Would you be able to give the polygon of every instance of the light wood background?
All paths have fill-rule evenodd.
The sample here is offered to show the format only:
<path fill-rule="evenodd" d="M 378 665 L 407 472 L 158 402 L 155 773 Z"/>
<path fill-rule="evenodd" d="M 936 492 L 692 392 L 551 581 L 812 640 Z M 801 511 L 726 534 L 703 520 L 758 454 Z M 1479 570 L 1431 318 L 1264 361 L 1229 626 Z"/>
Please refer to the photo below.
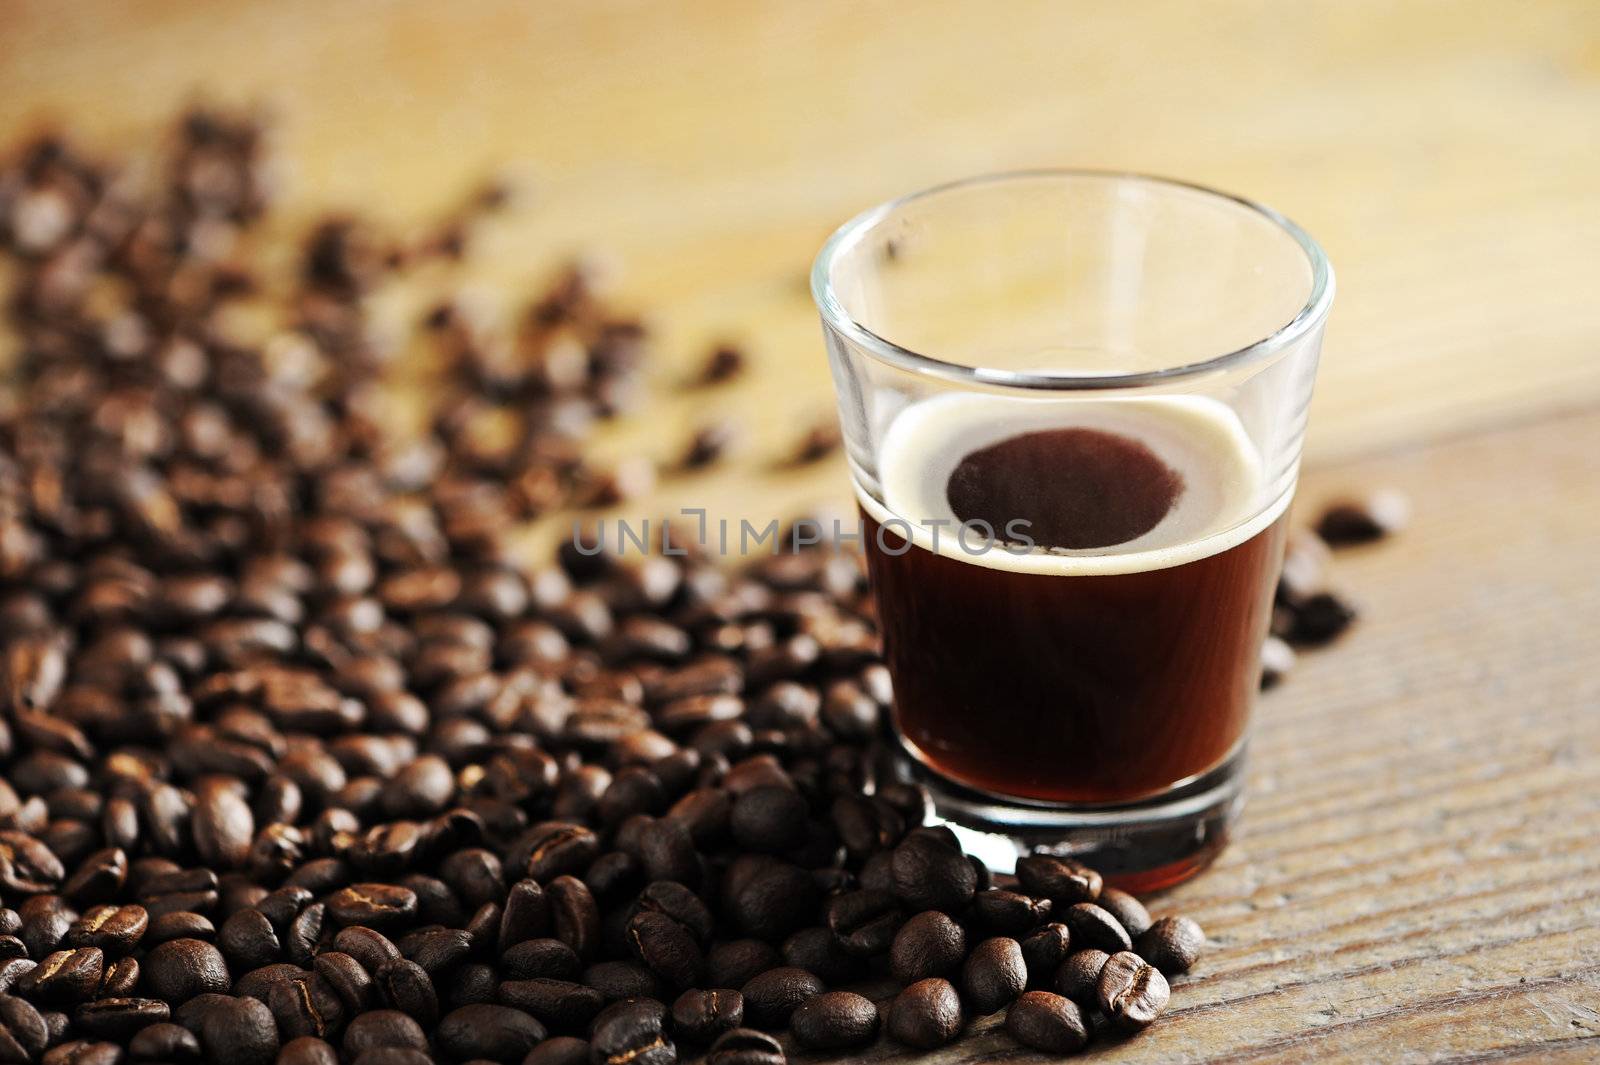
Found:
<path fill-rule="evenodd" d="M 1307 498 L 1374 481 L 1410 489 L 1419 520 L 1403 541 L 1342 558 L 1338 574 L 1369 615 L 1347 642 L 1306 662 L 1264 705 L 1245 832 L 1216 869 L 1169 901 L 1198 914 L 1218 943 L 1157 1030 L 1096 1053 L 1112 1061 L 1600 1061 L 1600 683 L 1593 665 L 1600 604 L 1600 8 L 1593 0 L 1075 3 L 425 2 L 110 3 L 15 0 L 0 5 L 0 136 L 60 117 L 92 143 L 137 152 L 177 103 L 197 95 L 270 103 L 279 115 L 291 224 L 327 207 L 358 207 L 403 228 L 438 214 L 490 172 L 508 167 L 532 192 L 458 279 L 511 307 L 564 257 L 583 253 L 613 264 L 617 298 L 649 314 L 663 343 L 652 418 L 602 442 L 612 453 L 672 453 L 701 418 L 739 414 L 753 449 L 722 469 L 666 485 L 645 508 L 692 502 L 731 518 L 778 516 L 810 501 L 846 498 L 841 464 L 776 477 L 770 463 L 831 400 L 815 318 L 802 281 L 813 252 L 833 225 L 878 199 L 961 175 L 1023 166 L 1082 165 L 1163 172 L 1247 193 L 1285 210 L 1324 242 L 1340 281 L 1312 421 Z M 717 337 L 747 342 L 757 369 L 745 383 L 687 396 L 672 387 Z M 981 1033 L 930 1061 L 1009 1061 L 1005 1040 Z"/>

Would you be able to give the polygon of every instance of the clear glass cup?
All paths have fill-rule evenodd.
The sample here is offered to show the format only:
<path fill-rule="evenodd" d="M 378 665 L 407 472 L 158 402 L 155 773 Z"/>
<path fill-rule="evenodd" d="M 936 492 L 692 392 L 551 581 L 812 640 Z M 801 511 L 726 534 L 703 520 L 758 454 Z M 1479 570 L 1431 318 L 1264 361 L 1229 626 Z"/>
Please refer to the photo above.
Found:
<path fill-rule="evenodd" d="M 1192 875 L 1218 853 L 1241 806 L 1245 747 L 1320 346 L 1335 280 L 1318 244 L 1285 217 L 1252 202 L 1177 181 L 1114 173 L 1055 171 L 983 176 L 873 207 L 838 230 L 819 253 L 813 273 L 891 677 L 904 774 L 929 786 L 937 816 L 999 870 L 1033 849 L 1080 855 L 1135 888 L 1161 887 Z"/>

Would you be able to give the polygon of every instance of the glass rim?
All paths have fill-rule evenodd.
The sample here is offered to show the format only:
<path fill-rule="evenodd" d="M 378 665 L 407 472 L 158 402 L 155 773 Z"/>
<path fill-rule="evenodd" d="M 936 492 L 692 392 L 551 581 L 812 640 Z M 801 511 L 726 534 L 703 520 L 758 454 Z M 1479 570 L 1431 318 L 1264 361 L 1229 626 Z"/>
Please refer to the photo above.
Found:
<path fill-rule="evenodd" d="M 1196 183 L 1138 172 L 1085 168 L 1037 168 L 990 173 L 951 181 L 887 200 L 856 215 L 832 233 L 815 257 L 810 274 L 811 294 L 826 324 L 881 361 L 912 372 L 959 383 L 1045 391 L 1107 390 L 1159 384 L 1205 375 L 1267 359 L 1295 342 L 1326 317 L 1336 288 L 1332 267 L 1320 245 L 1302 228 L 1286 216 L 1259 202 Z M 1266 336 L 1236 349 L 1194 361 L 1156 369 L 1113 373 L 1019 371 L 967 365 L 913 351 L 867 328 L 846 310 L 833 288 L 832 267 L 841 256 L 854 248 L 865 235 L 906 205 L 964 188 L 1025 180 L 1085 178 L 1109 180 L 1197 193 L 1243 207 L 1276 226 L 1301 248 L 1311 269 L 1311 286 L 1306 301 L 1291 319 Z"/>

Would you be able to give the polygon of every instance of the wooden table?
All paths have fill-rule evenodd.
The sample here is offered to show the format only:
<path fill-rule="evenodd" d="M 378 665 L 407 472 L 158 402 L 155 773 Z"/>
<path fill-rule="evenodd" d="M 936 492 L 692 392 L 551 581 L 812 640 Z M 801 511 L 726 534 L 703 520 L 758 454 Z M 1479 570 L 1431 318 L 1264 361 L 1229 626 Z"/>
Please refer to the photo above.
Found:
<path fill-rule="evenodd" d="M 1156 1031 L 1094 1053 L 1111 1061 L 1571 1061 L 1600 1059 L 1600 677 L 1591 665 L 1600 621 L 1600 350 L 1600 5 L 1573 2 L 1071 3 L 584 3 L 64 3 L 14 0 L 0 9 L 0 133 L 10 137 L 46 115 L 63 116 L 92 143 L 132 150 L 194 89 L 279 110 L 294 224 L 329 206 L 356 206 L 401 227 L 420 225 L 502 164 L 528 177 L 533 203 L 492 234 L 460 279 L 515 301 L 567 254 L 598 251 L 617 264 L 617 296 L 649 313 L 663 345 L 652 418 L 600 442 L 610 454 L 673 451 L 701 418 L 739 413 L 754 439 L 746 457 L 691 480 L 670 481 L 638 514 L 691 502 L 731 518 L 764 518 L 844 495 L 840 464 L 774 477 L 771 461 L 831 399 L 803 272 L 830 227 L 877 199 L 959 175 L 1021 166 L 1089 165 L 1171 173 L 1250 193 L 1288 212 L 1325 242 L 1341 280 L 1313 417 L 1304 498 L 1313 502 L 1345 485 L 1394 484 L 1414 495 L 1418 520 L 1401 541 L 1341 556 L 1336 575 L 1367 616 L 1338 648 L 1313 656 L 1263 704 L 1244 832 L 1213 872 L 1161 901 L 1197 914 L 1217 943 Z M 672 387 L 717 337 L 747 342 L 757 368 L 747 381 L 705 395 Z M 988 1025 L 930 1062 L 1022 1060 Z"/>

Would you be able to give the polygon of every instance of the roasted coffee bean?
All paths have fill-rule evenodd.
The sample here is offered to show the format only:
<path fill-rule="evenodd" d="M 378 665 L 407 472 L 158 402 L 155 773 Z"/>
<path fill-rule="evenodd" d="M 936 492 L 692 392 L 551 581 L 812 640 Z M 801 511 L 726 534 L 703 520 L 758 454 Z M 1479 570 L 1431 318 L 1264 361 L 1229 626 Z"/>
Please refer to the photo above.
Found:
<path fill-rule="evenodd" d="M 598 989 L 568 980 L 548 978 L 505 980 L 499 984 L 496 993 L 498 1001 L 526 1011 L 550 1027 L 559 1030 L 580 1030 L 592 1020 L 606 1004 L 605 996 Z"/>
<path fill-rule="evenodd" d="M 427 972 L 414 962 L 402 959 L 388 963 L 373 975 L 382 999 L 391 1008 L 402 1011 L 425 1025 L 432 1025 L 439 1015 L 438 997 L 432 981 Z"/>
<path fill-rule="evenodd" d="M 522 1065 L 590 1065 L 590 1046 L 587 1041 L 571 1036 L 555 1036 L 547 1039 L 531 1050 L 523 1060 Z"/>
<path fill-rule="evenodd" d="M 567 944 L 555 939 L 546 938 L 526 940 L 504 951 L 500 958 L 501 969 L 509 977 L 516 979 L 548 978 L 573 979 L 582 968 L 581 960 Z"/>
<path fill-rule="evenodd" d="M 725 989 L 703 990 L 694 989 L 683 992 L 673 1003 L 671 1014 L 675 1033 L 682 1039 L 693 1043 L 704 1044 L 709 1043 L 726 1031 L 739 1027 L 743 1021 L 744 1005 L 741 992 Z"/>
<path fill-rule="evenodd" d="M 870 889 L 862 889 L 832 896 L 825 905 L 825 918 L 841 949 L 856 957 L 871 957 L 884 953 L 897 939 L 905 917 L 896 897 L 888 892 Z"/>
<path fill-rule="evenodd" d="M 1024 991 L 1027 983 L 1027 970 L 1018 942 L 1008 937 L 994 937 L 979 943 L 964 963 L 961 974 L 962 988 L 966 1001 L 980 1014 L 992 1013 L 1008 1004 Z"/>
<path fill-rule="evenodd" d="M 339 1057 L 333 1046 L 326 1041 L 315 1037 L 303 1036 L 286 1042 L 280 1050 L 277 1060 L 277 1065 L 338 1065 Z"/>
<path fill-rule="evenodd" d="M 953 914 L 960 913 L 973 898 L 977 884 L 977 874 L 960 849 L 935 836 L 912 834 L 894 848 L 891 869 L 894 893 L 909 907 L 916 910 L 938 909 Z"/>
<path fill-rule="evenodd" d="M 0 993 L 8 992 L 20 979 L 35 968 L 37 964 L 31 960 L 23 958 L 13 958 L 0 962 Z"/>
<path fill-rule="evenodd" d="M 694 936 L 680 924 L 659 911 L 645 910 L 634 915 L 628 922 L 626 936 L 629 946 L 635 957 L 672 987 L 681 990 L 694 986 L 700 981 L 704 971 L 704 959 Z"/>
<path fill-rule="evenodd" d="M 15 894 L 38 894 L 52 891 L 65 878 L 65 870 L 59 858 L 43 842 L 23 832 L 0 829 L 0 888 Z M 84 786 L 86 779 L 70 783 L 61 775 L 31 780 L 16 779 L 21 767 L 13 767 L 13 780 L 23 792 L 49 792 L 65 786 Z M 63 768 L 76 764 L 63 761 Z"/>
<path fill-rule="evenodd" d="M 1131 940 L 1127 932 L 1116 919 L 1106 910 L 1093 903 L 1079 903 L 1065 909 L 1064 918 L 1071 931 L 1071 941 L 1074 949 L 1101 949 L 1111 954 L 1131 950 Z"/>
<path fill-rule="evenodd" d="M 369 927 L 356 926 L 341 929 L 334 938 L 333 943 L 335 949 L 352 957 L 370 973 L 374 974 L 390 962 L 402 959 L 400 952 L 393 942 L 381 933 Z"/>
<path fill-rule="evenodd" d="M 181 910 L 151 917 L 147 931 L 141 940 L 141 945 L 147 949 L 177 939 L 195 939 L 208 940 L 218 934 L 212 922 L 202 914 Z"/>
<path fill-rule="evenodd" d="M 1029 977 L 1029 986 L 1035 988 L 1049 987 L 1059 966 L 1067 957 L 1072 946 L 1070 931 L 1066 925 L 1059 922 L 1051 922 L 1042 926 L 1023 939 L 1020 944 Z"/>
<path fill-rule="evenodd" d="M 241 995 L 246 995 L 266 1001 L 268 994 L 275 985 L 294 979 L 305 972 L 300 967 L 291 963 L 281 962 L 262 967 L 243 974 L 234 982 L 233 993 Z"/>
<path fill-rule="evenodd" d="M 1152 922 L 1149 912 L 1137 898 L 1126 892 L 1113 887 L 1105 887 L 1096 903 L 1111 914 L 1131 937 L 1136 939 L 1150 927 Z"/>
<path fill-rule="evenodd" d="M 1097 989 L 1097 1001 L 1101 1009 L 1117 1027 L 1131 1031 L 1146 1027 L 1166 1008 L 1170 995 L 1168 983 L 1160 971 L 1129 950 L 1111 955 L 1102 970 Z"/>
<path fill-rule="evenodd" d="M 650 970 L 637 963 L 614 961 L 596 963 L 585 968 L 581 976 L 582 982 L 600 993 L 607 1002 L 616 1002 L 631 998 L 659 998 L 665 995 L 661 982 Z"/>
<path fill-rule="evenodd" d="M 635 901 L 637 909 L 658 912 L 671 918 L 690 932 L 702 944 L 710 940 L 714 925 L 714 918 L 703 900 L 694 891 L 675 881 L 657 881 L 647 885 Z"/>
<path fill-rule="evenodd" d="M 1409 500 L 1401 493 L 1392 489 L 1373 491 L 1363 497 L 1335 501 L 1325 509 L 1315 524 L 1315 531 L 1326 543 L 1336 546 L 1373 542 L 1402 530 L 1409 522 L 1411 510 Z"/>
<path fill-rule="evenodd" d="M 93 996 L 97 992 L 104 969 L 104 953 L 97 947 L 79 947 L 55 952 L 42 959 L 37 966 L 18 981 L 18 991 L 45 1002 L 77 1002 Z"/>
<path fill-rule="evenodd" d="M 898 1042 L 921 1050 L 932 1050 L 947 1044 L 959 1034 L 964 1022 L 960 998 L 954 986 L 943 978 L 928 978 L 908 986 L 897 995 L 890 1006 L 886 1027 L 889 1035 Z"/>
<path fill-rule="evenodd" d="M 224 922 L 218 933 L 218 944 L 232 966 L 241 970 L 247 970 L 271 963 L 279 958 L 282 948 L 272 923 L 259 909 L 244 909 L 234 914 Z"/>
<path fill-rule="evenodd" d="M 599 855 L 599 842 L 593 832 L 581 825 L 562 822 L 545 822 L 530 829 L 524 845 L 527 849 L 526 876 L 544 885 L 557 876 L 580 873 Z"/>
<path fill-rule="evenodd" d="M 550 905 L 551 921 L 554 937 L 565 943 L 581 958 L 588 958 L 597 948 L 600 935 L 600 913 L 591 893 L 583 882 L 571 876 L 558 876 L 548 884 L 545 893 Z"/>
<path fill-rule="evenodd" d="M 201 1045 L 196 1034 L 179 1025 L 171 1023 L 156 1023 L 142 1029 L 128 1040 L 128 1053 L 137 1060 L 183 1063 L 198 1062 L 201 1056 Z M 337 1065 L 336 1058 L 323 1059 L 291 1057 L 285 1065 Z"/>
<path fill-rule="evenodd" d="M 878 1010 L 871 1000 L 853 992 L 835 991 L 818 995 L 803 1003 L 790 1018 L 790 1028 L 796 1039 L 809 1049 L 832 1051 L 861 1048 L 876 1040 L 879 1024 Z"/>
<path fill-rule="evenodd" d="M 1136 952 L 1165 975 L 1175 975 L 1189 971 L 1205 946 L 1205 936 L 1200 924 L 1185 916 L 1167 916 L 1156 921 L 1138 936 Z"/>
<path fill-rule="evenodd" d="M 712 1046 L 706 1058 L 706 1065 L 786 1065 L 786 1057 L 780 1043 L 770 1035 L 754 1029 L 737 1028 L 722 1034 Z"/>
<path fill-rule="evenodd" d="M 741 987 L 759 973 L 785 963 L 778 951 L 769 944 L 757 939 L 741 939 L 715 945 L 707 955 L 706 980 L 711 987 Z"/>
<path fill-rule="evenodd" d="M 285 929 L 300 911 L 310 904 L 314 896 L 313 892 L 303 887 L 295 886 L 285 886 L 267 894 L 253 904 L 252 908 L 260 912 L 277 929 Z"/>
<path fill-rule="evenodd" d="M 42 1056 L 42 1065 L 119 1065 L 123 1055 L 120 1047 L 113 1043 L 84 1040 L 73 1040 L 53 1047 Z"/>
<path fill-rule="evenodd" d="M 427 1036 L 418 1022 L 403 1011 L 392 1009 L 380 1009 L 363 1013 L 353 1018 L 347 1025 L 342 1038 L 342 1049 L 346 1059 L 353 1059 L 372 1049 L 391 1047 L 423 1050 L 428 1044 Z"/>
<path fill-rule="evenodd" d="M 475 1004 L 460 1007 L 441 1018 L 433 1039 L 440 1049 L 458 1059 L 486 1059 L 498 1061 L 519 1061 L 546 1037 L 545 1027 L 525 1011 L 507 1006 L 491 1004 Z"/>
<path fill-rule="evenodd" d="M 51 1041 L 51 1034 L 45 1018 L 33 1005 L 22 998 L 10 995 L 0 995 L 0 1046 L 6 1049 L 10 1058 L 17 1059 L 17 1051 L 21 1051 L 21 1060 L 29 1060 L 42 1054 Z"/>
<path fill-rule="evenodd" d="M 70 946 L 95 946 L 114 956 L 127 953 L 135 947 L 148 929 L 150 923 L 148 913 L 143 907 L 135 904 L 120 905 L 102 905 L 91 908 L 69 927 L 62 942 Z"/>
<path fill-rule="evenodd" d="M 111 847 L 89 854 L 62 886 L 62 894 L 80 906 L 109 901 L 123 886 L 127 878 L 128 860 L 125 852 L 119 847 Z"/>
<path fill-rule="evenodd" d="M 730 864 L 724 878 L 722 896 L 725 915 L 741 933 L 761 939 L 777 940 L 805 924 L 817 903 L 817 888 L 804 870 L 781 860 L 764 856 L 740 855 Z"/>
<path fill-rule="evenodd" d="M 431 976 L 447 970 L 464 961 L 472 951 L 473 945 L 470 936 L 465 930 L 435 927 L 419 930 L 404 938 L 397 944 L 403 956 L 414 962 Z"/>
<path fill-rule="evenodd" d="M 823 982 L 814 975 L 802 969 L 791 967 L 779 967 L 756 975 L 741 988 L 747 1018 L 753 1023 L 766 1027 L 780 1028 L 787 1024 L 791 1015 L 800 1004 L 825 990 Z"/>
<path fill-rule="evenodd" d="M 165 1001 L 146 998 L 102 998 L 80 1004 L 72 1016 L 79 1029 L 96 1038 L 125 1042 L 137 1031 L 152 1024 L 164 1022 L 170 1017 L 170 1008 Z"/>
<path fill-rule="evenodd" d="M 1058 993 L 1071 999 L 1086 1007 L 1092 1006 L 1096 1000 L 1100 976 L 1110 955 L 1101 950 L 1090 949 L 1073 952 L 1061 964 L 1054 977 L 1054 988 Z"/>
<path fill-rule="evenodd" d="M 1008 1034 L 1025 1046 L 1052 1054 L 1071 1054 L 1081 1049 L 1088 1041 L 1090 1030 L 1078 1005 L 1070 999 L 1044 991 L 1030 991 L 1021 995 L 1008 1009 L 1004 1025 Z"/>
<path fill-rule="evenodd" d="M 1024 935 L 1047 920 L 1053 906 L 1050 899 L 1040 899 L 1024 894 L 999 888 L 991 888 L 975 894 L 971 910 L 972 919 L 984 928 L 996 932 L 1016 936 Z"/>
<path fill-rule="evenodd" d="M 808 810 L 805 800 L 791 787 L 772 786 L 756 788 L 739 795 L 733 804 L 730 815 L 730 827 L 735 842 L 745 849 L 769 853 L 781 853 L 799 846 L 805 839 Z"/>
<path fill-rule="evenodd" d="M 591 1062 L 595 1065 L 676 1065 L 677 1049 L 664 1031 L 665 1011 L 661 1004 L 650 1000 L 637 1000 L 629 1003 L 618 1003 L 597 1019 L 591 1037 Z"/>
<path fill-rule="evenodd" d="M 218 868 L 233 868 L 243 865 L 248 856 L 255 829 L 253 812 L 243 796 L 243 783 L 234 778 L 207 775 L 196 783 L 192 830 L 195 847 L 203 861 Z"/>
<path fill-rule="evenodd" d="M 275 1061 L 280 1042 L 275 1020 L 267 1006 L 253 997 L 227 998 L 208 1008 L 200 1017 L 200 1039 L 209 1061 L 243 1065 L 270 1065 Z"/>
<path fill-rule="evenodd" d="M 104 970 L 97 993 L 101 996 L 114 997 L 125 997 L 131 994 L 138 985 L 139 979 L 139 962 L 131 957 L 124 957 L 109 963 Z"/>
<path fill-rule="evenodd" d="M 327 902 L 327 914 L 342 926 L 361 926 L 376 929 L 391 928 L 407 923 L 417 913 L 418 901 L 416 893 L 410 889 L 387 883 L 357 883 L 341 889 L 330 896 Z"/>
<path fill-rule="evenodd" d="M 316 956 L 313 962 L 314 969 L 327 983 L 339 997 L 347 1015 L 354 1015 L 376 1007 L 378 998 L 376 986 L 369 972 L 352 956 L 343 952 L 330 950 Z"/>
<path fill-rule="evenodd" d="M 68 907 L 61 897 L 53 895 L 36 895 L 21 902 L 18 910 L 22 924 L 17 937 L 22 940 L 30 956 L 41 959 L 58 948 L 78 915 Z"/>
<path fill-rule="evenodd" d="M 916 915 L 906 921 L 895 936 L 889 953 L 891 973 L 901 984 L 911 984 L 927 978 L 947 975 L 959 967 L 967 951 L 965 931 L 944 912 L 929 910 Z"/>
<path fill-rule="evenodd" d="M 544 936 L 549 926 L 549 908 L 543 889 L 535 880 L 522 880 L 513 884 L 505 900 L 502 912 L 498 941 L 502 951 L 508 947 L 526 940 Z"/>
<path fill-rule="evenodd" d="M 346 1012 L 343 1002 L 331 983 L 315 972 L 302 971 L 285 980 L 277 982 L 268 990 L 265 1001 L 275 1018 L 280 1035 L 285 1040 L 308 1036 L 325 1038 L 342 1028 Z"/>
<path fill-rule="evenodd" d="M 207 993 L 226 993 L 232 984 L 224 956 L 210 943 L 198 939 L 182 938 L 162 943 L 147 954 L 141 967 L 143 982 L 156 996 L 172 1004 L 182 1004 L 197 995 Z"/>
<path fill-rule="evenodd" d="M 1318 647 L 1331 642 L 1345 632 L 1358 616 L 1355 609 L 1332 593 L 1322 592 L 1313 595 L 1292 607 L 1289 623 L 1284 631 L 1278 632 L 1275 624 L 1274 633 L 1283 637 L 1291 645 L 1301 647 Z"/>
<path fill-rule="evenodd" d="M 773 961 L 771 965 L 785 965 L 804 969 L 816 975 L 826 983 L 846 983 L 864 978 L 867 968 L 867 958 L 846 952 L 833 932 L 824 927 L 812 927 L 799 930 L 785 939 L 781 949 L 782 961 Z"/>
<path fill-rule="evenodd" d="M 1095 902 L 1104 888 L 1100 874 L 1073 860 L 1052 855 L 1037 854 L 1019 858 L 1016 867 L 1016 874 L 1024 890 L 1036 897 L 1049 899 L 1060 911 L 1078 903 Z"/>
<path fill-rule="evenodd" d="M 499 978 L 495 969 L 486 963 L 471 962 L 459 967 L 449 974 L 449 979 L 444 981 L 443 996 L 443 1006 L 451 1009 L 466 1005 L 490 1002 L 494 1001 Z"/>

